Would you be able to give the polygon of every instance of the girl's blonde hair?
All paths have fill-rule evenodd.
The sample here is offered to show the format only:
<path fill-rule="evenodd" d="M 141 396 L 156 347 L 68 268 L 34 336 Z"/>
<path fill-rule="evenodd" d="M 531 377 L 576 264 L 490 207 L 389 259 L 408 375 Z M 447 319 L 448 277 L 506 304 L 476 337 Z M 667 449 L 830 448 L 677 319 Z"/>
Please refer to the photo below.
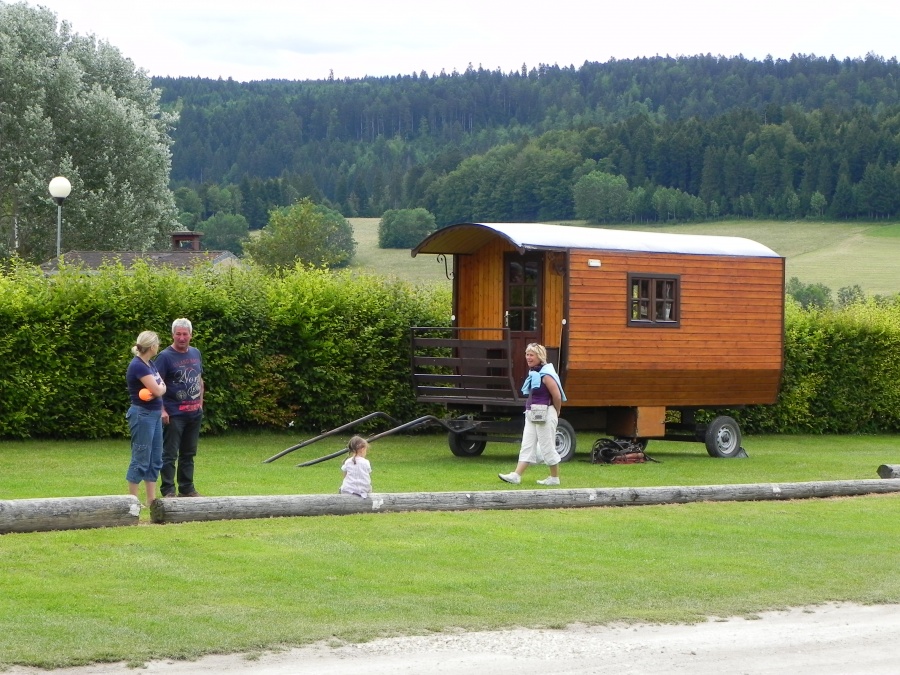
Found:
<path fill-rule="evenodd" d="M 159 338 L 156 332 L 150 331 L 143 331 L 138 336 L 135 343 L 132 347 L 131 350 L 134 356 L 140 357 L 141 355 L 146 353 L 154 347 L 159 345 Z"/>
<path fill-rule="evenodd" d="M 354 461 L 360 450 L 368 447 L 368 442 L 363 438 L 357 435 L 351 438 L 348 443 L 348 450 Z"/>
<path fill-rule="evenodd" d="M 530 352 L 537 356 L 539 360 L 542 365 L 547 363 L 547 353 L 545 347 L 537 343 L 531 343 L 527 345 L 525 352 L 528 353 Z"/>

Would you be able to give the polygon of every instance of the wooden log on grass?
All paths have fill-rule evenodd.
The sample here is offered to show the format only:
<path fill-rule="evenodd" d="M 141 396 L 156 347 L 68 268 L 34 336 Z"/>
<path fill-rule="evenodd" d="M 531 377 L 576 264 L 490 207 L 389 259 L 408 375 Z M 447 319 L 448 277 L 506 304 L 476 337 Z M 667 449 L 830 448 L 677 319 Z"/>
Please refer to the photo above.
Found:
<path fill-rule="evenodd" d="M 878 469 L 878 475 L 883 479 L 896 478 L 900 478 L 900 465 L 881 465 Z"/>
<path fill-rule="evenodd" d="M 338 515 L 419 511 L 450 511 L 508 509 L 567 508 L 607 506 L 627 506 L 684 503 L 703 501 L 747 501 L 819 498 L 900 492 L 900 481 L 860 480 L 723 485 L 622 488 L 593 488 L 524 490 L 512 488 L 490 491 L 417 493 L 376 493 L 365 499 L 349 495 L 335 494 L 179 498 L 157 500 L 151 506 L 151 520 L 156 523 L 164 523 L 301 516 Z"/>
<path fill-rule="evenodd" d="M 141 507 L 138 498 L 130 495 L 120 496 L 109 496 L 22 499 L 18 500 L 0 500 L 0 534 L 16 532 L 28 532 L 113 527 L 138 524 Z"/>

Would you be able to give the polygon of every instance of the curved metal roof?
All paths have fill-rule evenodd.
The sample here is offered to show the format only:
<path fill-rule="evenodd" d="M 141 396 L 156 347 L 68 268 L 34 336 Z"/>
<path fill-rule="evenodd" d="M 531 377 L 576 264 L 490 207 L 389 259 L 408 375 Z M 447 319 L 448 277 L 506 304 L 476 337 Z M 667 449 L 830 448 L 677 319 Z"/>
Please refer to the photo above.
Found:
<path fill-rule="evenodd" d="M 411 254 L 414 258 L 418 253 L 447 254 L 471 254 L 499 235 L 523 253 L 528 250 L 553 250 L 584 249 L 754 257 L 780 257 L 777 253 L 753 240 L 739 237 L 679 234 L 554 225 L 537 223 L 460 223 L 437 230 L 412 249 Z"/>

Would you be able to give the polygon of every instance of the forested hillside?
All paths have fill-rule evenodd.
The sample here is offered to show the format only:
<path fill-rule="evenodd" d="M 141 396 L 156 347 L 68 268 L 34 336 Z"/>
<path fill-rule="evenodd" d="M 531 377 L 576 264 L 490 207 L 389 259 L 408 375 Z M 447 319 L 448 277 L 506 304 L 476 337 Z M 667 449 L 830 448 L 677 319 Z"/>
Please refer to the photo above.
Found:
<path fill-rule="evenodd" d="M 172 181 L 188 226 L 218 212 L 243 214 L 252 228 L 263 227 L 268 209 L 306 196 L 334 206 L 348 216 L 380 216 L 385 209 L 425 207 L 435 214 L 439 225 L 462 220 L 519 220 L 587 218 L 593 220 L 685 220 L 734 215 L 773 218 L 875 218 L 895 216 L 900 208 L 900 65 L 873 55 L 858 60 L 805 56 L 760 60 L 706 56 L 674 58 L 662 57 L 585 64 L 580 67 L 545 66 L 508 73 L 470 68 L 463 73 L 402 76 L 353 80 L 239 82 L 190 78 L 157 78 L 163 106 L 181 114 L 174 136 Z M 617 203 L 609 210 L 588 199 L 615 178 L 618 182 Z"/>

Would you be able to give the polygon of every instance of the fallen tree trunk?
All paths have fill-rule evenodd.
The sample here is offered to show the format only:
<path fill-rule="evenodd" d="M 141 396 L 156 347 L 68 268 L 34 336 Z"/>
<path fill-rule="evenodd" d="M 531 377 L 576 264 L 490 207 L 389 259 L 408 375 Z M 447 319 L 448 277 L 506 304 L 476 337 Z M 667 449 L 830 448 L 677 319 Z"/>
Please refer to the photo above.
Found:
<path fill-rule="evenodd" d="M 57 498 L 44 498 L 13 500 L 0 500 L 0 534 L 16 532 L 28 532 L 111 527 L 138 524 L 141 506 L 137 497 L 126 495 L 124 496 L 104 496 Z"/>
<path fill-rule="evenodd" d="M 900 465 L 881 465 L 878 469 L 878 474 L 881 478 L 885 479 L 892 478 L 900 478 Z"/>
<path fill-rule="evenodd" d="M 151 520 L 156 523 L 167 523 L 294 516 L 340 515 L 379 512 L 442 511 L 509 509 L 562 508 L 666 504 L 702 501 L 749 501 L 817 498 L 900 492 L 900 481 L 866 480 L 828 481 L 785 483 L 630 488 L 592 488 L 541 490 L 503 490 L 476 492 L 400 493 L 373 494 L 364 499 L 349 495 L 335 494 L 181 498 L 156 500 L 151 506 Z"/>

